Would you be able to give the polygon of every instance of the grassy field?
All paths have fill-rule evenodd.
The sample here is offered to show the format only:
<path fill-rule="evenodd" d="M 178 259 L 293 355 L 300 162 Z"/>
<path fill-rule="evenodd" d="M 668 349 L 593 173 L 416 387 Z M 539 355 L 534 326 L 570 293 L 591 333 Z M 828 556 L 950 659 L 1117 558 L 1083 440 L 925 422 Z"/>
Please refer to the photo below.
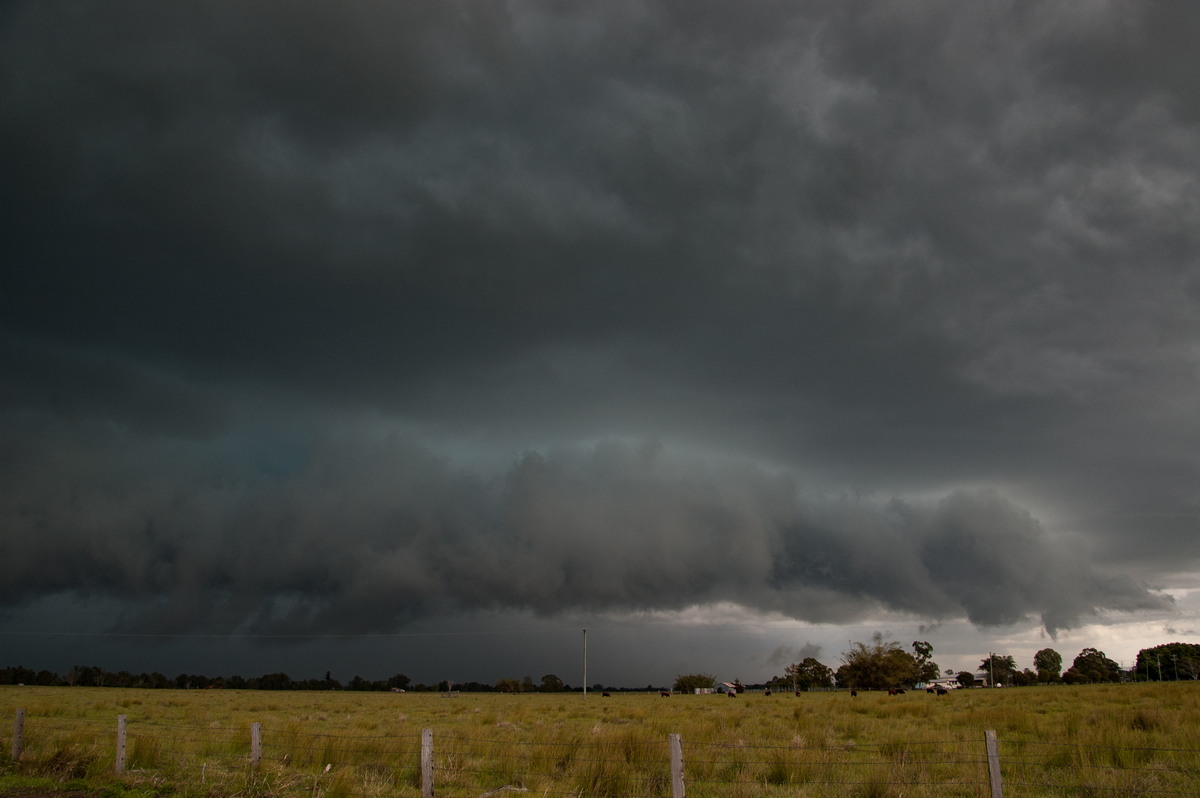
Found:
<path fill-rule="evenodd" d="M 1200 795 L 1200 684 L 1155 684 L 956 691 L 947 696 L 830 693 L 722 696 L 616 694 L 610 698 L 572 694 L 427 694 L 142 690 L 91 688 L 0 687 L 0 718 L 8 731 L 0 773 L 0 795 L 17 787 L 59 785 L 116 794 L 202 796 L 419 796 L 421 730 L 432 728 L 437 795 L 476 796 L 505 788 L 549 796 L 670 796 L 669 734 L 681 735 L 688 796 L 988 796 L 984 731 L 996 730 L 1007 795 L 1013 796 Z M 117 715 L 127 716 L 127 771 L 114 775 Z M 23 754 L 17 763 L 7 758 L 16 710 L 25 709 Z M 262 760 L 257 770 L 249 766 L 251 723 L 262 725 Z"/>

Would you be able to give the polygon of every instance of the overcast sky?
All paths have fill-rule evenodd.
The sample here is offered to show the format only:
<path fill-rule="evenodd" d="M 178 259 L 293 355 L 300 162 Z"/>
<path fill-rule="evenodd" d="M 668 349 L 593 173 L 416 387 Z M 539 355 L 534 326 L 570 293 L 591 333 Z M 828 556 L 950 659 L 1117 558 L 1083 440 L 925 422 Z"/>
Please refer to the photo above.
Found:
<path fill-rule="evenodd" d="M 759 681 L 810 653 L 833 667 L 852 640 L 930 640 L 943 667 L 969 667 L 995 648 L 1028 667 L 1033 650 L 1051 644 L 1068 660 L 1091 645 L 1128 664 L 1140 646 L 1196 638 L 1200 569 L 1200 7 L 1178 2 L 395 2 L 27 2 L 0 6 L 0 622 L 6 666 L 318 675 L 492 680 L 553 672 L 579 685 L 581 628 L 590 628 L 595 682 L 668 684 L 680 671 Z"/>

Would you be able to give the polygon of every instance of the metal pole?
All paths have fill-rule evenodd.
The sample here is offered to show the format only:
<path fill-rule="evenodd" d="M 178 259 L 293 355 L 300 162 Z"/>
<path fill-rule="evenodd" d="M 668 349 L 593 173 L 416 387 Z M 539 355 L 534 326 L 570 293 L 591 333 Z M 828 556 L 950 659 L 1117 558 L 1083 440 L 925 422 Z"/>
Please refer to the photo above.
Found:
<path fill-rule="evenodd" d="M 583 635 L 583 696 L 586 700 L 588 687 L 587 682 L 587 631 L 584 627 L 582 631 Z"/>

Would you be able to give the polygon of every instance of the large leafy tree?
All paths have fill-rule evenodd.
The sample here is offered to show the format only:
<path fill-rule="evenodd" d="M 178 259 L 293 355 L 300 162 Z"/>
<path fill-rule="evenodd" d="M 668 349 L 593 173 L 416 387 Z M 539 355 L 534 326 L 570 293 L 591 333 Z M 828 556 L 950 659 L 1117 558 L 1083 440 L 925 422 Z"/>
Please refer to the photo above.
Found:
<path fill-rule="evenodd" d="M 1172 680 L 1200 680 L 1200 644 L 1172 642 L 1139 651 L 1135 665 L 1137 676 L 1153 681 Z"/>
<path fill-rule="evenodd" d="M 1034 655 L 1033 662 L 1039 681 L 1048 682 L 1061 681 L 1062 655 L 1052 648 L 1044 648 Z"/>
<path fill-rule="evenodd" d="M 842 653 L 842 664 L 836 671 L 837 682 L 840 686 L 883 689 L 899 686 L 911 686 L 921 679 L 917 659 L 902 648 L 898 642 L 892 641 L 884 642 L 881 635 L 876 634 L 871 644 L 854 643 L 850 651 Z"/>
<path fill-rule="evenodd" d="M 681 674 L 676 677 L 673 687 L 674 691 L 679 692 L 694 692 L 695 688 L 710 689 L 715 686 L 715 677 L 710 674 L 699 673 L 695 674 Z"/>
<path fill-rule="evenodd" d="M 936 662 L 932 661 L 933 645 L 924 641 L 913 641 L 912 646 L 917 667 L 917 680 L 926 682 L 936 679 L 940 674 L 940 670 Z"/>
<path fill-rule="evenodd" d="M 992 679 L 992 684 L 1003 684 L 1012 685 L 1017 669 L 1014 657 L 1010 655 L 991 654 L 981 662 L 980 669 Z"/>
<path fill-rule="evenodd" d="M 787 685 L 798 690 L 807 690 L 817 687 L 831 687 L 833 683 L 833 671 L 827 666 L 812 657 L 808 657 L 799 663 L 794 663 L 786 668 L 784 680 Z"/>
<path fill-rule="evenodd" d="M 1103 652 L 1093 648 L 1084 648 L 1074 660 L 1072 666 L 1063 676 L 1064 681 L 1071 683 L 1115 682 L 1120 680 L 1121 673 L 1120 666 L 1114 661 L 1108 658 Z"/>

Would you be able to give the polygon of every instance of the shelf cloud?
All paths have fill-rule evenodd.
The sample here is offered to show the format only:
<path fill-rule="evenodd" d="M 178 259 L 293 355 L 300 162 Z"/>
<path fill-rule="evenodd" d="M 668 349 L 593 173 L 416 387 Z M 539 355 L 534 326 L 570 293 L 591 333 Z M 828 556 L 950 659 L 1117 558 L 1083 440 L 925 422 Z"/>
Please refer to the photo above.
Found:
<path fill-rule="evenodd" d="M 525 613 L 542 619 L 726 605 L 821 625 L 885 616 L 999 628 L 1028 622 L 1052 636 L 1113 615 L 1177 613 L 1171 596 L 1195 588 L 1200 554 L 1200 423 L 1199 103 L 1194 85 L 1200 12 L 1173 2 L 1097 3 L 1081 10 L 1023 4 L 616 2 L 580 9 L 539 2 L 213 2 L 187 4 L 9 2 L 0 13 L 0 192 L 5 217 L 0 274 L 0 609 L 9 623 L 37 623 L 40 601 L 117 602 L 117 631 L 338 634 L 394 631 L 443 614 Z"/>

